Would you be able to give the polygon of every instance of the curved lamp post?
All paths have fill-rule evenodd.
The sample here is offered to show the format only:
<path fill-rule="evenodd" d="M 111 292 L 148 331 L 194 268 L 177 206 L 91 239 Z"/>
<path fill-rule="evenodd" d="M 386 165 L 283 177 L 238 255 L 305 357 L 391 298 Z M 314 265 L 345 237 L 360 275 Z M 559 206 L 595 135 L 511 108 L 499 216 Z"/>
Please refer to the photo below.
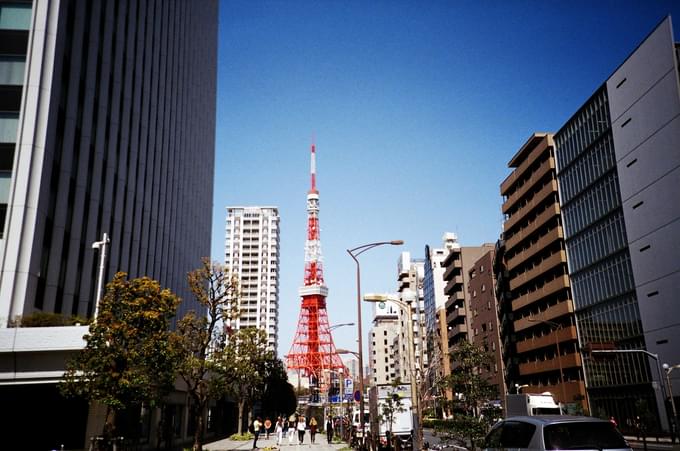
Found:
<path fill-rule="evenodd" d="M 357 311 L 358 319 L 357 323 L 358 341 L 359 378 L 360 404 L 360 424 L 362 435 L 362 442 L 365 442 L 364 411 L 364 397 L 363 352 L 362 329 L 361 298 L 360 271 L 360 264 L 357 257 L 363 253 L 376 247 L 387 245 L 402 245 L 404 240 L 393 240 L 391 241 L 384 241 L 365 244 L 351 249 L 347 249 L 348 254 L 352 257 L 356 264 L 357 303 Z"/>
<path fill-rule="evenodd" d="M 383 294 L 365 294 L 364 301 L 372 303 L 392 302 L 396 304 L 407 312 L 407 339 L 408 343 L 409 371 L 412 399 L 415 412 L 415 439 L 413 445 L 413 449 L 420 449 L 421 437 L 421 418 L 419 392 L 418 386 L 416 378 L 417 366 L 415 360 L 415 346 L 413 326 L 412 304 L 416 301 L 417 294 L 410 292 L 408 296 L 404 296 L 404 300 L 393 295 Z M 404 294 L 408 293 L 405 290 Z"/>

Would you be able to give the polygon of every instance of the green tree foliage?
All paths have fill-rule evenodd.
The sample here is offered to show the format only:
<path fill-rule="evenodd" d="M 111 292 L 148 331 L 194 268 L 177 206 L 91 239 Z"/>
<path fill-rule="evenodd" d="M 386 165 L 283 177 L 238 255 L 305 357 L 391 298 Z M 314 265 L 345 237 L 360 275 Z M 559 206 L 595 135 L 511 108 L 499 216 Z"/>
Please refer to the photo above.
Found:
<path fill-rule="evenodd" d="M 238 400 L 238 433 L 242 434 L 243 416 L 246 405 L 251 405 L 256 400 L 261 399 L 264 394 L 266 381 L 275 372 L 284 372 L 282 363 L 277 359 L 272 351 L 267 349 L 267 337 L 264 330 L 253 328 L 240 329 L 230 336 L 221 358 L 220 369 L 227 392 Z"/>
<path fill-rule="evenodd" d="M 201 267 L 189 273 L 188 281 L 191 292 L 203 309 L 199 312 L 190 312 L 178 321 L 176 330 L 172 335 L 172 343 L 178 358 L 179 374 L 185 383 L 190 402 L 190 419 L 195 427 L 193 451 L 201 451 L 204 439 L 204 419 L 208 401 L 212 398 L 220 397 L 224 391 L 223 379 L 215 376 L 219 373 L 221 356 L 230 331 L 227 325 L 238 317 L 239 292 L 237 279 L 218 263 L 212 263 L 207 258 L 202 261 Z"/>
<path fill-rule="evenodd" d="M 100 304 L 99 315 L 89 328 L 89 333 L 84 336 L 87 346 L 67 363 L 67 369 L 59 390 L 66 396 L 81 396 L 91 401 L 97 401 L 107 406 L 107 417 L 103 432 L 105 436 L 115 429 L 116 412 L 129 407 L 144 404 L 151 406 L 158 404 L 172 389 L 175 381 L 175 357 L 170 346 L 169 324 L 176 311 L 179 300 L 169 289 L 161 289 L 158 282 L 146 277 L 128 280 L 126 273 L 117 273 L 112 281 L 107 285 L 105 294 Z"/>
<path fill-rule="evenodd" d="M 293 386 L 289 383 L 283 362 L 280 359 L 276 358 L 265 363 L 265 371 L 266 375 L 265 382 L 264 394 L 261 400 L 263 411 L 270 413 L 272 417 L 280 415 L 284 416 L 288 416 L 295 412 L 297 405 L 297 398 Z"/>
<path fill-rule="evenodd" d="M 389 446 L 393 446 L 392 430 L 394 423 L 394 419 L 395 415 L 406 411 L 400 396 L 399 393 L 398 387 L 401 383 L 398 377 L 391 383 L 391 387 L 387 398 L 381 402 L 380 416 L 379 419 L 381 423 L 386 425 L 386 429 Z"/>
<path fill-rule="evenodd" d="M 450 355 L 453 370 L 450 375 L 442 380 L 443 388 L 450 390 L 454 393 L 454 399 L 449 402 L 454 414 L 452 428 L 448 432 L 458 439 L 468 441 L 473 450 L 476 442 L 483 438 L 489 427 L 488 419 L 481 415 L 483 408 L 490 400 L 495 399 L 498 395 L 496 387 L 492 385 L 480 375 L 480 368 L 489 367 L 493 362 L 493 356 L 480 347 L 464 340 L 456 346 Z"/>

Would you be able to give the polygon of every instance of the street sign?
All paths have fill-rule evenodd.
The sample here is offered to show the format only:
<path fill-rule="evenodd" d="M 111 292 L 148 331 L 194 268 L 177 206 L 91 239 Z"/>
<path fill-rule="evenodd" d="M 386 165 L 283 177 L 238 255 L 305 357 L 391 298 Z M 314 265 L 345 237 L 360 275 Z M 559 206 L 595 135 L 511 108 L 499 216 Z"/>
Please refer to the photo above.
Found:
<path fill-rule="evenodd" d="M 350 378 L 346 378 L 344 381 L 344 394 L 352 394 L 354 390 L 353 389 L 353 380 Z"/>
<path fill-rule="evenodd" d="M 358 390 L 354 392 L 354 400 L 357 402 L 359 402 L 361 398 L 361 392 Z"/>

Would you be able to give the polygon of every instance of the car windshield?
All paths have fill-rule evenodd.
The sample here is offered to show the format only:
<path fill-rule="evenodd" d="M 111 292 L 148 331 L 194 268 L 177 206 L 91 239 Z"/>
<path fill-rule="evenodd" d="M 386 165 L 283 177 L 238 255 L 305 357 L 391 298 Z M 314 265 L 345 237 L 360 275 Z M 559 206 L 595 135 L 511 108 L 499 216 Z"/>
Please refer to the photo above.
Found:
<path fill-rule="evenodd" d="M 627 444 L 621 435 L 610 422 L 574 422 L 572 423 L 560 423 L 545 426 L 543 431 L 546 450 L 554 450 L 607 449 L 615 449 L 628 448 Z"/>

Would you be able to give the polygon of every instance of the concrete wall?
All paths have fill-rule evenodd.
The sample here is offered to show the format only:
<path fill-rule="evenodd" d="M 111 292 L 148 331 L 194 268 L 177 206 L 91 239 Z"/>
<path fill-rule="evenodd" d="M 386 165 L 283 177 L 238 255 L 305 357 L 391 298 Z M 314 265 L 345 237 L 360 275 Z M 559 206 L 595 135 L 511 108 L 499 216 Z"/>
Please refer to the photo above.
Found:
<path fill-rule="evenodd" d="M 680 364 L 680 306 L 677 299 L 680 286 L 680 200 L 678 196 L 680 184 L 680 94 L 677 62 L 671 20 L 668 16 L 607 81 L 612 127 L 626 228 L 637 295 L 647 349 L 659 356 L 661 363 Z M 680 378 L 674 384 L 674 393 L 680 392 Z"/>

